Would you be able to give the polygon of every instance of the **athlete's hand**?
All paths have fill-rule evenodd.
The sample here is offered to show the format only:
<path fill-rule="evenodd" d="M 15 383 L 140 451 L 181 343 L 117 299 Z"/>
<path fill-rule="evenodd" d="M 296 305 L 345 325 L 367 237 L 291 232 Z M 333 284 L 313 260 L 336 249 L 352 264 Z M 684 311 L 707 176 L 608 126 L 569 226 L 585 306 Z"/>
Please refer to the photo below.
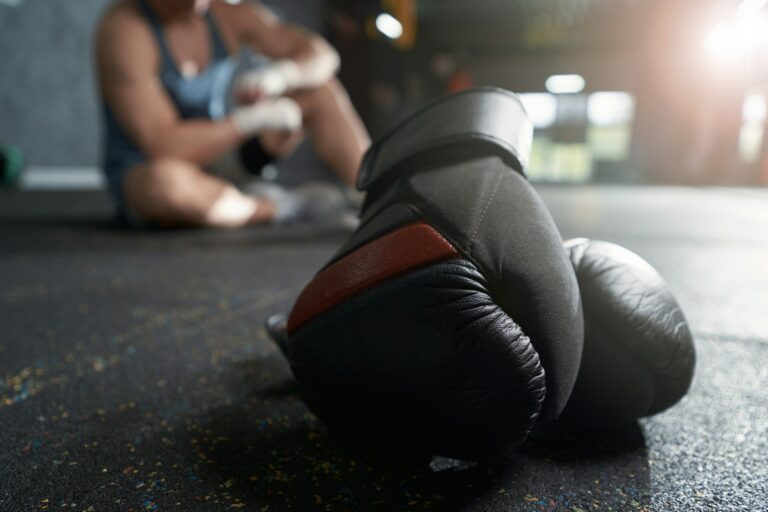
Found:
<path fill-rule="evenodd" d="M 261 100 L 265 98 L 282 96 L 291 89 L 300 81 L 301 71 L 295 62 L 291 60 L 282 60 L 262 68 L 244 73 L 237 79 L 235 88 L 237 96 L 241 104 L 250 104 Z"/>
<path fill-rule="evenodd" d="M 236 108 L 232 113 L 231 118 L 238 132 L 244 137 L 253 136 L 265 130 L 292 131 L 300 129 L 302 125 L 302 111 L 298 104 L 287 96 L 274 99 L 266 99 L 254 104 Z"/>

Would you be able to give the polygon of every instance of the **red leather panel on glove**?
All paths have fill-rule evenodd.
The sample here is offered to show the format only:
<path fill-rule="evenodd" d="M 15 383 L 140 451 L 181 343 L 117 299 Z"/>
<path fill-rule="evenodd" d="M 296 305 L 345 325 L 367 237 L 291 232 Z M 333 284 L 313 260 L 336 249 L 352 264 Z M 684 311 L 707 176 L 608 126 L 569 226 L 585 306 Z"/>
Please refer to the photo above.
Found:
<path fill-rule="evenodd" d="M 373 286 L 426 264 L 458 257 L 456 249 L 432 227 L 425 223 L 416 223 L 398 229 L 356 250 L 320 272 L 304 290 L 296 302 L 288 323 L 288 334 L 292 335 L 300 327 L 326 311 Z"/>

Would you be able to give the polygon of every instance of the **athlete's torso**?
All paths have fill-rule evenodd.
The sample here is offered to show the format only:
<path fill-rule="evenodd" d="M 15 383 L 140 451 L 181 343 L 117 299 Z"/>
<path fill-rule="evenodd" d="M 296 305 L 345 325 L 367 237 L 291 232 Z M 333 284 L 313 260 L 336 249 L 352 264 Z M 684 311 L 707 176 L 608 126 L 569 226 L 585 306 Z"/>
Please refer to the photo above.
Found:
<path fill-rule="evenodd" d="M 204 16 L 210 48 L 208 52 L 209 58 L 203 69 L 196 73 L 190 73 L 175 61 L 168 40 L 162 26 L 146 0 L 136 0 L 137 7 L 151 30 L 159 56 L 158 78 L 182 119 L 213 119 L 222 117 L 226 114 L 230 88 L 236 65 L 235 59 L 231 58 L 214 16 L 209 10 Z M 108 179 L 117 174 L 143 161 L 145 157 L 136 144 L 120 124 L 112 109 L 106 101 L 102 100 L 104 119 L 104 130 L 103 166 Z"/>

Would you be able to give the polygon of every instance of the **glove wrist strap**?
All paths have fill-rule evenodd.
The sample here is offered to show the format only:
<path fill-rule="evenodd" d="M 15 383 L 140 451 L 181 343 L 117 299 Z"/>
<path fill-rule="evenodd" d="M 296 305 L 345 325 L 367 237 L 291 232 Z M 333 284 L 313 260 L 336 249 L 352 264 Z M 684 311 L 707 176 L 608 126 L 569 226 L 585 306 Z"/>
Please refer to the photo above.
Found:
<path fill-rule="evenodd" d="M 405 163 L 425 159 L 441 159 L 449 151 L 452 158 L 459 157 L 469 158 L 481 156 L 498 155 L 513 169 L 525 176 L 529 160 L 533 134 L 533 126 L 518 97 L 510 92 L 494 88 L 477 88 L 442 98 L 428 105 L 407 119 L 376 144 L 370 148 L 365 157 L 358 178 L 357 187 L 361 190 L 366 190 L 398 173 Z"/>

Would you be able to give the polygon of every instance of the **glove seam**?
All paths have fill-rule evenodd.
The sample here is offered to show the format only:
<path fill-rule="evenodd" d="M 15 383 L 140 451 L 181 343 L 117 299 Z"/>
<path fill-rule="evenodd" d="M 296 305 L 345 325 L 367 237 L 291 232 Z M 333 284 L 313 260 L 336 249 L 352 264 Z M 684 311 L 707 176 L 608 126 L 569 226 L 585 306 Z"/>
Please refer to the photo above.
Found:
<path fill-rule="evenodd" d="M 505 176 L 505 174 L 501 173 L 490 196 L 486 202 L 482 210 L 478 221 L 473 230 L 469 240 L 467 253 L 470 258 L 472 256 L 475 243 L 480 227 L 491 204 L 494 200 L 501 183 Z"/>

